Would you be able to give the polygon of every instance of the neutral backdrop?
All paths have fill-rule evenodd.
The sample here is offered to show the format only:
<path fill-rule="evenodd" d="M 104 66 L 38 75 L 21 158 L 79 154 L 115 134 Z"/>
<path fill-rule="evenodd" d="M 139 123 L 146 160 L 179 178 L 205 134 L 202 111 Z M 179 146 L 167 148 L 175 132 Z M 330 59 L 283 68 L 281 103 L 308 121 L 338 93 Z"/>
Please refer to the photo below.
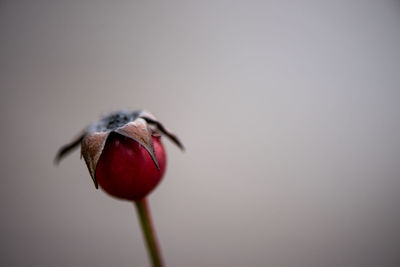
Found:
<path fill-rule="evenodd" d="M 1 113 L 0 266 L 150 266 L 132 202 L 115 200 L 94 187 L 87 170 L 77 151 L 57 166 L 52 165 L 58 147 L 70 140 L 85 126 L 102 115 L 119 108 L 148 109 L 181 138 L 188 150 L 183 153 L 164 139 L 169 159 L 168 170 L 164 180 L 149 198 L 165 261 L 168 267 L 232 266 L 325 267 L 332 266 L 355 267 L 359 266 L 392 267 L 400 265 L 400 1 L 74 1 L 11 1 L 0 0 L 0 107 Z"/>

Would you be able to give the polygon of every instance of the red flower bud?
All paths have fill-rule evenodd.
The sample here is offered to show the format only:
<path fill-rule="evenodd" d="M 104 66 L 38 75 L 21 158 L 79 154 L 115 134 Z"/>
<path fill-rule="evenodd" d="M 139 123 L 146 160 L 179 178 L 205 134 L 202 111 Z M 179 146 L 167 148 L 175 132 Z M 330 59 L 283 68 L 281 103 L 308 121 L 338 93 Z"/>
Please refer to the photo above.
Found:
<path fill-rule="evenodd" d="M 170 132 L 148 112 L 142 111 L 128 112 L 130 111 L 117 111 L 106 116 L 99 121 L 91 125 L 74 141 L 61 148 L 56 158 L 57 162 L 78 145 L 81 144 L 81 154 L 85 161 L 97 189 L 99 185 L 109 194 L 118 198 L 133 200 L 138 200 L 144 197 L 156 187 L 165 173 L 166 165 L 166 155 L 165 150 L 161 142 L 161 134 L 165 135 L 181 148 L 184 149 L 177 137 Z"/>
<path fill-rule="evenodd" d="M 137 200 L 144 197 L 157 186 L 162 178 L 166 168 L 166 153 L 159 136 L 153 136 L 154 149 L 159 168 L 157 168 L 149 154 L 144 147 L 137 142 L 129 138 L 116 134 L 109 136 L 99 160 L 97 164 L 96 173 L 96 178 L 99 184 L 106 192 L 115 197 L 133 200 Z"/>

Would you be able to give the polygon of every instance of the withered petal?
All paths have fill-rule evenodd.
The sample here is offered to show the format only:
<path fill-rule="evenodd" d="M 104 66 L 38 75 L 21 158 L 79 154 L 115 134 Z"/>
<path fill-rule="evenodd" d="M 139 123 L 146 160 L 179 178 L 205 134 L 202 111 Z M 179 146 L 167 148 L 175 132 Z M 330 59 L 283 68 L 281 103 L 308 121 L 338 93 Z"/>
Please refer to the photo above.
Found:
<path fill-rule="evenodd" d="M 158 170 L 160 169 L 155 153 L 154 146 L 152 138 L 152 132 L 150 128 L 145 120 L 141 118 L 137 118 L 137 119 L 126 124 L 114 130 L 117 133 L 134 140 L 144 147 L 150 155 Z"/>
<path fill-rule="evenodd" d="M 84 159 L 89 170 L 91 176 L 95 185 L 96 189 L 98 189 L 98 185 L 95 174 L 96 169 L 98 161 L 101 155 L 110 132 L 93 132 L 86 135 L 82 140 L 81 151 L 81 155 Z"/>
<path fill-rule="evenodd" d="M 183 145 L 177 136 L 171 132 L 166 128 L 157 120 L 156 120 L 154 116 L 149 116 L 149 113 L 145 112 L 142 112 L 140 116 L 142 118 L 147 122 L 156 126 L 157 129 L 164 134 L 174 143 L 182 150 L 184 150 L 184 146 Z"/>
<path fill-rule="evenodd" d="M 54 160 L 54 163 L 57 164 L 68 154 L 71 152 L 80 144 L 84 137 L 86 133 L 86 131 L 82 131 L 74 140 L 67 144 L 61 147 L 57 153 L 57 154 Z"/>

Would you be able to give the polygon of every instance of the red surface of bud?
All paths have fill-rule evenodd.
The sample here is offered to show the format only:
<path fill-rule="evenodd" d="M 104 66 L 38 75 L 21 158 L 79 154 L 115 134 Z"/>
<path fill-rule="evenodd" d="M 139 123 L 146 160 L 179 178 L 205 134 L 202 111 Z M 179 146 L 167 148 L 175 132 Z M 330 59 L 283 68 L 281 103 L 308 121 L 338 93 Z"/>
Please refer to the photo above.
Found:
<path fill-rule="evenodd" d="M 153 136 L 154 151 L 159 165 L 159 170 L 146 149 L 133 139 L 117 134 L 111 134 L 108 138 L 97 165 L 96 172 L 96 178 L 100 187 L 109 194 L 115 197 L 132 200 L 138 200 L 145 197 L 149 193 L 159 184 L 166 170 L 166 154 L 160 136 Z"/>

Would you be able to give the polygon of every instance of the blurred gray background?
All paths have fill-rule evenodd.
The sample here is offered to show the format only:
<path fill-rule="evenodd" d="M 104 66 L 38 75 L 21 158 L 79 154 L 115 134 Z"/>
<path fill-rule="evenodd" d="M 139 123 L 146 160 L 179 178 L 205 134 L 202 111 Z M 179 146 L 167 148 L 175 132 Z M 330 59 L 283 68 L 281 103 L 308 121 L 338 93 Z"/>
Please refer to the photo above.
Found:
<path fill-rule="evenodd" d="M 149 198 L 166 266 L 276 266 L 280 267 L 341 266 L 400 266 L 400 52 L 400 3 L 396 1 L 1 1 L 0 6 L 1 179 L 0 266 L 150 266 L 133 204 L 113 199 L 94 187 L 87 170 L 77 151 L 55 168 L 52 161 L 59 146 L 71 140 L 79 130 L 102 115 L 119 108 L 148 109 L 180 136 L 187 148 L 184 154 L 165 139 L 169 160 L 168 171 L 162 183 Z"/>

